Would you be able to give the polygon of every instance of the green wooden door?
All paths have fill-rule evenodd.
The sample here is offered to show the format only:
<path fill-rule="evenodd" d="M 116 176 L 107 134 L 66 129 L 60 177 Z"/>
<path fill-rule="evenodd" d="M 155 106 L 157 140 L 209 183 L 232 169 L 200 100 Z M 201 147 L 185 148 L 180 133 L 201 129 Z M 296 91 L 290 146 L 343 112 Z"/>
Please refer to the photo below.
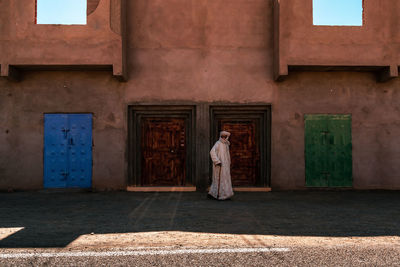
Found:
<path fill-rule="evenodd" d="M 351 115 L 325 115 L 319 114 L 317 115 L 305 115 L 305 152 L 306 186 L 313 187 L 352 187 L 352 153 L 351 130 Z"/>

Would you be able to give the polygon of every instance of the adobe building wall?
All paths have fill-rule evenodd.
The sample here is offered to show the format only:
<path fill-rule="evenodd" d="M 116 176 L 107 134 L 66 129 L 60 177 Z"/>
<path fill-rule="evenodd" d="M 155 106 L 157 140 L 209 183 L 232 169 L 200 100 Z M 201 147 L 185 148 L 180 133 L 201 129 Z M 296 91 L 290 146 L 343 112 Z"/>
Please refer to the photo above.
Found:
<path fill-rule="evenodd" d="M 379 73 L 378 80 L 385 81 L 391 78 L 398 77 L 398 68 L 400 64 L 400 33 L 398 29 L 398 15 L 400 11 L 400 2 L 395 0 L 385 0 L 379 1 L 363 0 L 363 26 L 313 26 L 313 13 L 312 0 L 275 0 L 275 48 L 276 52 L 275 59 L 276 68 L 275 73 L 275 79 L 281 79 L 288 75 L 291 69 L 311 69 L 320 70 L 340 68 L 359 70 L 374 70 Z"/>
<path fill-rule="evenodd" d="M 60 25 L 36 24 L 36 0 L 16 1 L 6 0 L 0 3 L 0 25 L 0 60 L 1 76 L 16 79 L 21 79 L 18 74 L 18 70 L 31 69 L 108 69 L 113 71 L 113 75 L 121 79 L 125 79 L 125 43 L 125 33 L 124 0 L 89 0 L 87 11 L 87 25 Z"/>
<path fill-rule="evenodd" d="M 93 188 L 100 190 L 113 189 L 125 190 L 127 183 L 128 156 L 127 145 L 127 108 L 129 104 L 156 103 L 160 105 L 175 103 L 196 105 L 197 116 L 207 113 L 209 103 L 236 103 L 243 104 L 260 103 L 271 104 L 272 111 L 271 162 L 271 186 L 273 190 L 305 189 L 304 128 L 304 114 L 315 113 L 352 114 L 353 166 L 353 184 L 355 189 L 400 189 L 399 173 L 400 147 L 398 139 L 400 132 L 400 81 L 396 79 L 383 83 L 377 83 L 373 73 L 349 72 L 294 72 L 282 83 L 275 82 L 273 72 L 274 45 L 273 32 L 273 1 L 257 0 L 206 0 L 202 1 L 172 0 L 139 0 L 127 2 L 127 51 L 128 81 L 123 83 L 112 78 L 106 71 L 23 71 L 23 80 L 19 82 L 0 79 L 0 190 L 34 190 L 43 188 L 43 114 L 57 112 L 93 112 Z M 196 181 L 204 186 L 208 179 L 208 169 L 209 129 L 197 127 L 202 134 L 198 136 L 196 147 L 201 151 L 196 167 Z M 206 115 L 201 118 L 206 126 L 208 119 Z"/>

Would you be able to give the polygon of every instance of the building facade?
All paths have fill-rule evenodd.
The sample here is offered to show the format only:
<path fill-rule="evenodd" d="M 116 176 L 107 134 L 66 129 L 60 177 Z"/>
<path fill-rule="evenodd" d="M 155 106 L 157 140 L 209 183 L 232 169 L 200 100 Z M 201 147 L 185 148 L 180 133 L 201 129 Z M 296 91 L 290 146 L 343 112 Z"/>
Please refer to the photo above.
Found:
<path fill-rule="evenodd" d="M 87 25 L 36 25 L 36 0 L 19 1 L 0 1 L 0 190 L 35 190 L 45 188 L 92 188 L 96 190 L 150 190 L 155 187 L 167 190 L 205 190 L 210 183 L 211 165 L 209 151 L 221 130 L 231 131 L 232 177 L 236 190 L 299 190 L 317 188 L 400 189 L 400 82 L 397 77 L 400 64 L 400 32 L 397 18 L 400 13 L 400 3 L 396 0 L 363 0 L 363 25 L 355 27 L 331 26 L 314 26 L 312 20 L 312 0 L 87 0 Z"/>

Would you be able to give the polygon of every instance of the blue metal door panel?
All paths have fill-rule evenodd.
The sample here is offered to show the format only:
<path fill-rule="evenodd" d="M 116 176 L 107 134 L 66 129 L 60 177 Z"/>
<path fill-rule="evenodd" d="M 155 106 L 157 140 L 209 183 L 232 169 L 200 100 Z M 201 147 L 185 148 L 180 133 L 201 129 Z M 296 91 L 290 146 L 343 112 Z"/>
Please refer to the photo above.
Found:
<path fill-rule="evenodd" d="M 44 188 L 66 188 L 68 171 L 68 145 L 67 141 L 68 135 L 68 115 L 64 114 L 45 114 L 44 121 L 44 133 L 45 131 L 44 140 Z"/>
<path fill-rule="evenodd" d="M 67 187 L 91 188 L 92 166 L 92 114 L 69 114 L 69 130 L 70 128 L 69 137 L 69 174 L 67 182 Z"/>
<path fill-rule="evenodd" d="M 44 152 L 44 188 L 69 188 L 73 187 L 86 188 L 91 188 L 92 166 L 92 114 L 45 114 L 45 129 Z"/>

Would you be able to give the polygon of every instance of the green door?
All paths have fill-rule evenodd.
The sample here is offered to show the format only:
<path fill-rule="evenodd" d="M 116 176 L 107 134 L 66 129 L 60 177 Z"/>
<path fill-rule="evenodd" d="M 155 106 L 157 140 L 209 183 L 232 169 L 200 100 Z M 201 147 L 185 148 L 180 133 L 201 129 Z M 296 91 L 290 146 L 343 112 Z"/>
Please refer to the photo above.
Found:
<path fill-rule="evenodd" d="M 351 128 L 351 115 L 325 115 L 319 114 L 317 115 L 305 115 L 305 152 L 306 186 L 311 187 L 352 187 L 352 151 Z"/>

